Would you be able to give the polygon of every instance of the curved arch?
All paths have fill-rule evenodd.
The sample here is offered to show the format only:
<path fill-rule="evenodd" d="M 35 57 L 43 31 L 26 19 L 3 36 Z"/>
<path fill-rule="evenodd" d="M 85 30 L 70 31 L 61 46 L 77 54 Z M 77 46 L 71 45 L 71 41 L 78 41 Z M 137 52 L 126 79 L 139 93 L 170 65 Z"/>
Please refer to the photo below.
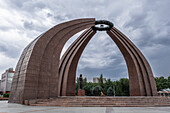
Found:
<path fill-rule="evenodd" d="M 125 58 L 128 69 L 129 74 L 130 86 L 130 95 L 133 96 L 156 96 L 157 94 L 156 85 L 153 76 L 152 71 L 149 65 L 149 64 L 143 55 L 131 41 L 124 35 L 114 27 L 109 31 L 107 31 L 107 33 L 117 45 L 120 50 Z M 64 74 L 61 72 L 64 75 L 62 76 L 67 76 L 70 77 L 74 76 L 74 79 L 75 80 L 75 75 L 78 61 L 82 52 L 85 49 L 79 50 L 81 47 L 81 45 L 77 47 L 78 50 L 76 51 L 75 56 L 74 56 L 70 53 L 72 50 L 72 48 L 76 48 L 76 44 L 79 45 L 78 40 L 80 40 L 81 36 L 68 48 L 68 49 L 64 54 L 62 59 L 61 60 L 61 64 L 64 62 L 73 62 L 75 63 L 67 67 L 67 70 L 70 70 L 70 68 L 75 68 L 71 70 L 73 71 L 72 72 Z M 74 80 L 73 82 L 71 77 L 71 81 L 67 78 L 63 79 L 65 80 L 64 84 L 61 85 L 65 86 L 69 86 L 73 85 L 75 81 Z M 73 60 L 68 59 L 64 59 L 68 54 L 68 57 L 75 57 L 78 59 L 71 59 Z M 61 96 L 65 96 L 68 94 L 61 94 Z M 63 89 L 68 90 L 70 90 L 66 87 Z M 62 68 L 62 65 L 60 65 L 60 68 Z M 79 54 L 79 57 L 78 55 L 76 56 L 76 54 Z M 70 61 L 66 61 L 68 60 L 70 60 Z M 74 75 L 71 74 L 74 73 Z M 84 39 L 83 41 L 85 41 Z M 67 66 L 66 64 L 65 66 Z"/>
<path fill-rule="evenodd" d="M 76 33 L 84 29 L 91 27 L 95 25 L 95 19 L 93 18 L 89 18 L 87 19 L 80 19 L 74 20 L 57 25 L 52 28 L 46 32 L 36 40 L 32 41 L 30 45 L 30 46 L 26 48 L 23 52 L 23 54 L 19 61 L 19 62 L 16 68 L 17 72 L 15 73 L 12 85 L 11 95 L 9 99 L 9 102 L 23 103 L 23 100 L 29 99 L 46 98 L 53 97 L 57 97 L 57 91 L 58 93 L 56 86 L 58 85 L 58 81 L 53 80 L 55 79 L 57 80 L 58 76 L 59 59 L 61 51 L 66 41 L 72 36 Z M 24 63 L 20 63 L 21 60 Z M 14 87 L 14 86 L 18 88 L 14 88 Z"/>
<path fill-rule="evenodd" d="M 55 26 L 49 30 L 38 37 L 27 46 L 24 50 L 19 60 L 17 65 L 15 74 L 13 78 L 11 92 L 9 102 L 21 103 L 25 100 L 29 99 L 48 98 L 60 96 L 75 95 L 74 88 L 75 90 L 75 78 L 78 61 L 83 51 L 87 44 L 96 32 L 92 27 L 95 25 L 95 18 L 89 18 L 87 19 L 80 19 L 74 20 L 59 24 Z M 125 58 L 128 69 L 129 74 L 130 86 L 130 96 L 156 96 L 157 92 L 156 85 L 153 76 L 152 71 L 149 64 L 143 55 L 135 45 L 122 33 L 114 27 L 107 29 L 107 33 L 117 45 Z M 87 29 L 82 35 L 77 38 L 64 54 L 60 61 L 60 54 L 64 45 L 69 38 L 78 32 L 85 29 Z"/>
<path fill-rule="evenodd" d="M 80 36 L 79 36 L 67 50 L 61 59 L 60 67 L 59 68 L 59 72 L 60 76 L 59 81 L 61 81 L 61 83 L 59 87 L 60 90 L 59 95 L 62 96 L 71 96 L 75 95 L 75 78 L 77 65 L 80 57 L 85 47 L 92 37 L 92 36 L 97 32 L 93 31 L 91 28 L 87 30 Z M 69 79 L 69 83 L 68 81 Z"/>
<path fill-rule="evenodd" d="M 146 84 L 145 85 L 145 86 L 147 90 L 149 86 L 150 88 L 151 95 L 157 95 L 157 90 L 155 82 L 151 68 L 148 62 L 144 56 L 141 52 L 132 42 L 133 41 L 131 41 L 122 33 L 117 29 L 115 27 L 114 30 L 118 33 L 127 41 L 137 54 L 138 56 L 140 61 L 138 62 L 141 62 L 142 71 L 145 73 L 143 79 L 144 77 L 144 81 L 148 81 L 144 83 Z M 148 85 L 147 82 L 150 83 Z"/>
<path fill-rule="evenodd" d="M 68 61 L 69 58 L 72 53 L 71 50 L 74 50 L 77 44 L 77 42 L 82 41 L 80 40 L 83 36 L 84 38 L 84 34 L 85 36 L 88 32 L 89 33 L 90 30 L 88 29 L 82 33 L 69 47 L 66 51 L 64 55 L 62 57 L 60 61 L 59 68 L 59 81 L 58 92 L 59 90 L 58 95 L 62 95 L 62 87 L 64 75 L 65 71 L 64 73 L 65 69 L 66 65 L 67 65 Z"/>
<path fill-rule="evenodd" d="M 157 94 L 156 85 L 154 81 L 154 77 L 153 76 L 152 71 L 147 61 L 144 57 L 142 53 L 137 48 L 128 38 L 115 28 L 112 28 L 111 30 L 107 32 L 110 36 L 115 42 L 119 48 L 123 55 L 126 61 L 128 68 L 130 84 L 130 95 L 135 96 L 156 96 Z M 136 88 L 138 88 L 140 92 L 136 93 Z M 128 59 L 130 58 L 127 57 L 131 57 L 132 61 Z M 134 75 L 137 79 L 134 79 L 133 77 Z M 140 81 L 138 82 L 136 82 L 136 80 Z M 133 72 L 134 71 L 136 72 Z"/>

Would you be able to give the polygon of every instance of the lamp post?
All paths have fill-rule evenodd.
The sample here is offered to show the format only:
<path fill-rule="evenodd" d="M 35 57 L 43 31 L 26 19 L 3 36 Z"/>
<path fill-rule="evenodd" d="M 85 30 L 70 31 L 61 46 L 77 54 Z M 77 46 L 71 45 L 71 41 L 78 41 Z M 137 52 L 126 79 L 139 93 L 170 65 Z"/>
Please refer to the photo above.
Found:
<path fill-rule="evenodd" d="M 113 86 L 114 96 L 115 98 L 115 91 L 116 85 L 115 84 Z M 115 81 L 117 80 L 112 78 L 112 81 L 116 80 Z"/>
<path fill-rule="evenodd" d="M 115 85 L 113 85 L 114 96 L 115 98 Z"/>

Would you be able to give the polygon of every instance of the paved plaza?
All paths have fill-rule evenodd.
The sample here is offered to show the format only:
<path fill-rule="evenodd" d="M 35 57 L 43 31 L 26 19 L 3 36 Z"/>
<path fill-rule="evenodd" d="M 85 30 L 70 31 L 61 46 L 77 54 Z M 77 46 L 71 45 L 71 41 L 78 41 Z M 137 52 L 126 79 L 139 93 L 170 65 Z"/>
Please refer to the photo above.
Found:
<path fill-rule="evenodd" d="M 29 106 L 18 104 L 9 103 L 6 101 L 0 101 L 0 113 L 169 113 L 170 111 L 170 107 L 47 107 L 33 106 Z"/>

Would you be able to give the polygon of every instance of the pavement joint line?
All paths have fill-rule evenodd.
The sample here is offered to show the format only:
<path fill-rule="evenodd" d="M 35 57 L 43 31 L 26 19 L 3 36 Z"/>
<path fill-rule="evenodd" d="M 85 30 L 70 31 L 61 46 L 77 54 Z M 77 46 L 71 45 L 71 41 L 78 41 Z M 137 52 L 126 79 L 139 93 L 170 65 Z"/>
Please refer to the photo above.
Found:
<path fill-rule="evenodd" d="M 57 107 L 41 106 L 42 107 L 34 106 L 28 106 L 17 104 L 10 104 L 6 102 L 8 101 L 4 101 L 0 102 L 0 113 L 170 113 L 170 107 Z"/>
<path fill-rule="evenodd" d="M 166 111 L 170 112 L 170 109 L 168 110 L 155 108 L 149 107 L 145 107 L 148 109 L 150 109 L 158 111 L 165 111 L 168 112 Z"/>
<path fill-rule="evenodd" d="M 115 113 L 113 107 L 106 107 L 106 109 L 105 113 Z"/>
<path fill-rule="evenodd" d="M 55 108 L 51 108 L 39 110 L 33 110 L 29 111 L 19 112 L 17 113 L 25 113 L 34 112 L 45 111 L 57 109 L 59 107 Z"/>

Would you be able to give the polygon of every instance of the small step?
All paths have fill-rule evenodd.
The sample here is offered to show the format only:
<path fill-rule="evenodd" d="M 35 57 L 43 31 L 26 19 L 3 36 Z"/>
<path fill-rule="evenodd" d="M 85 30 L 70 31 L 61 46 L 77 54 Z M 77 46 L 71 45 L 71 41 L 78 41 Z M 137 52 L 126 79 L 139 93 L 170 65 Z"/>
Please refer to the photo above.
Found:
<path fill-rule="evenodd" d="M 71 97 L 67 96 L 68 97 L 63 97 L 48 99 L 44 99 L 46 100 L 40 99 L 38 100 L 34 103 L 29 102 L 31 103 L 28 105 L 37 106 L 60 106 L 77 107 L 145 107 L 166 106 L 170 106 L 170 98 L 166 97 L 106 97 L 108 96 L 102 97 L 97 97 L 89 96 L 91 97 L 86 96 L 82 97 L 72 96 Z"/>

